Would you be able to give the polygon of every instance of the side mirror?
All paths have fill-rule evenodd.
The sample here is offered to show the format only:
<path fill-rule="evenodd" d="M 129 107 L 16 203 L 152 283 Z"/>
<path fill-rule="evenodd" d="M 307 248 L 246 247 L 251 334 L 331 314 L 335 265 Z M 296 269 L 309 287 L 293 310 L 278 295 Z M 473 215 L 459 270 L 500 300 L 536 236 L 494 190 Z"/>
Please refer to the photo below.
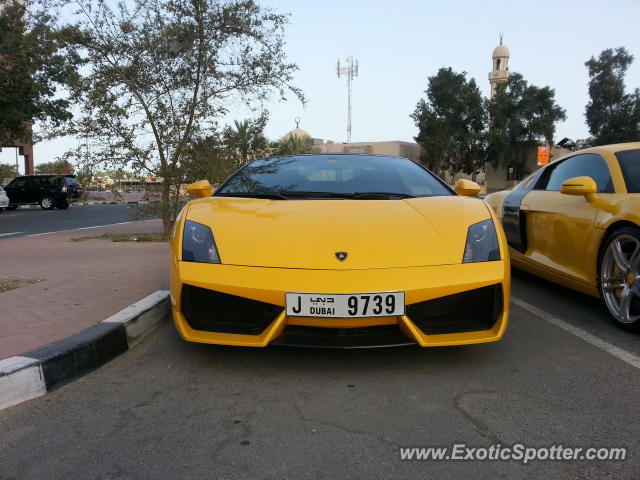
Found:
<path fill-rule="evenodd" d="M 191 196 L 195 198 L 202 198 L 211 196 L 213 192 L 213 189 L 208 180 L 201 180 L 191 184 L 187 188 L 187 193 Z"/>
<path fill-rule="evenodd" d="M 458 179 L 455 184 L 454 189 L 459 195 L 472 197 L 477 195 L 481 191 L 480 186 L 475 182 L 465 179 Z"/>
<path fill-rule="evenodd" d="M 596 200 L 597 186 L 596 182 L 591 177 L 585 176 L 574 177 L 564 181 L 561 186 L 560 192 L 567 195 L 584 196 L 588 202 L 592 202 Z"/>

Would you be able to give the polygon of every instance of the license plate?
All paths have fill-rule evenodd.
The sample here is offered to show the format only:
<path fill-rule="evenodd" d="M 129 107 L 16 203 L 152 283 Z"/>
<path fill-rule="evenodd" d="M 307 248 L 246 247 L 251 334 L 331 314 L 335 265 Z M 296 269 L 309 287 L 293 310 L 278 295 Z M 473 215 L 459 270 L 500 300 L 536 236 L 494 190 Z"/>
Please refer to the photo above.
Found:
<path fill-rule="evenodd" d="M 323 294 L 297 293 L 287 292 L 286 297 L 286 315 L 291 316 L 317 317 L 352 318 L 361 317 L 394 316 L 405 315 L 405 296 L 403 292 L 362 293 L 356 294 Z"/>

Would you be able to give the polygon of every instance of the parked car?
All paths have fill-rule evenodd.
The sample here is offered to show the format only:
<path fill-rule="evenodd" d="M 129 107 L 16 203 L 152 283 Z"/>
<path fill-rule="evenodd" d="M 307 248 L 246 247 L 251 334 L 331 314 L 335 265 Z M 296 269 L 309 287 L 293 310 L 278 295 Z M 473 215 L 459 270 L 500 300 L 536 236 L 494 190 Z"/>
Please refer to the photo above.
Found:
<path fill-rule="evenodd" d="M 32 175 L 16 177 L 5 187 L 6 193 L 9 198 L 9 204 L 7 208 L 11 211 L 21 204 L 39 204 L 41 208 L 49 210 L 54 208 L 65 209 L 69 207 L 71 199 L 79 197 L 82 191 L 81 187 L 76 181 L 75 175 L 43 174 L 45 175 Z"/>
<path fill-rule="evenodd" d="M 4 190 L 0 185 L 0 213 L 5 207 L 6 209 L 9 205 L 9 199 Z"/>
<path fill-rule="evenodd" d="M 616 324 L 626 329 L 640 330 L 640 142 L 595 147 L 578 151 L 556 160 L 532 174 L 512 189 L 489 194 L 485 199 L 502 221 L 509 248 L 512 265 L 521 268 L 546 279 L 601 299 Z"/>
<path fill-rule="evenodd" d="M 241 168 L 212 195 L 212 187 L 205 179 L 189 186 L 188 192 L 198 199 L 188 202 L 177 219 L 171 242 L 170 276 L 173 316 L 178 332 L 186 341 L 256 347 L 278 344 L 351 348 L 416 344 L 423 346 L 458 345 L 498 341 L 506 330 L 509 305 L 510 273 L 506 241 L 501 227 L 489 206 L 480 199 L 468 198 L 479 193 L 479 185 L 467 180 L 459 180 L 454 191 L 435 175 L 407 158 L 367 155 L 327 154 L 286 156 L 255 160 Z"/>

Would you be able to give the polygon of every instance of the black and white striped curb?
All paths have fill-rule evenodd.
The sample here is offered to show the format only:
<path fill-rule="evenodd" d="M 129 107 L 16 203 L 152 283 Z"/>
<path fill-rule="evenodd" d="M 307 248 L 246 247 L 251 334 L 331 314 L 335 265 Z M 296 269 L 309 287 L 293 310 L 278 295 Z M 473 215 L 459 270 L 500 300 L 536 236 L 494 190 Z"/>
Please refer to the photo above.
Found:
<path fill-rule="evenodd" d="M 99 323 L 71 336 L 19 356 L 11 357 L 0 361 L 0 410 L 43 395 L 51 390 L 98 368 L 132 347 L 163 323 L 169 317 L 170 305 L 169 292 L 165 290 L 158 290 Z"/>

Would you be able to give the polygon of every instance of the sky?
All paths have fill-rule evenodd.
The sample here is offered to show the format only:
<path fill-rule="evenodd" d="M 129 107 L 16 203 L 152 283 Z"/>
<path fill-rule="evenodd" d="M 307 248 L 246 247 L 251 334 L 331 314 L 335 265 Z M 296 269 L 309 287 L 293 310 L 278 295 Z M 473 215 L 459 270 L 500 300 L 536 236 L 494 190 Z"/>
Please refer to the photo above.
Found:
<path fill-rule="evenodd" d="M 567 120 L 557 125 L 555 139 L 589 137 L 584 115 L 588 97 L 588 75 L 584 62 L 604 49 L 624 46 L 637 59 L 626 74 L 627 91 L 640 87 L 640 39 L 638 23 L 640 16 L 640 0 L 524 1 L 459 1 L 297 0 L 257 0 L 263 5 L 291 16 L 286 35 L 288 59 L 300 66 L 293 83 L 304 91 L 308 101 L 304 107 L 294 97 L 285 102 L 273 100 L 265 105 L 271 116 L 265 132 L 269 139 L 278 139 L 295 126 L 295 118 L 300 117 L 300 126 L 314 137 L 339 142 L 346 142 L 347 98 L 346 80 L 336 76 L 336 61 L 353 54 L 359 61 L 359 75 L 353 82 L 352 141 L 412 141 L 418 132 L 410 115 L 426 89 L 428 77 L 436 74 L 439 68 L 449 66 L 474 78 L 485 97 L 490 93 L 488 74 L 492 67 L 491 51 L 498 45 L 500 31 L 504 36 L 504 44 L 511 50 L 510 70 L 521 73 L 530 84 L 554 88 L 558 105 L 566 110 Z M 36 144 L 34 155 L 36 164 L 51 161 L 79 142 L 74 137 Z M 250 118 L 251 112 L 239 104 L 233 106 L 227 120 Z M 6 148 L 0 155 L 0 162 L 15 163 L 15 150 Z"/>

